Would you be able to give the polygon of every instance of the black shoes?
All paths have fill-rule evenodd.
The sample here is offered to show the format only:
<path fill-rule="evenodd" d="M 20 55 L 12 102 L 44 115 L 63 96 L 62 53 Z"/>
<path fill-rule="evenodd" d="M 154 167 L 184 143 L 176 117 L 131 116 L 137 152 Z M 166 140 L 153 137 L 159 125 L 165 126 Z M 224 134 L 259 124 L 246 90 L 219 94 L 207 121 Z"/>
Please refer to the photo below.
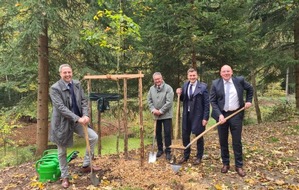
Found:
<path fill-rule="evenodd" d="M 156 155 L 156 157 L 160 157 L 164 152 L 160 150 L 159 150 Z"/>
<path fill-rule="evenodd" d="M 193 165 L 197 165 L 201 164 L 201 160 L 202 159 L 198 158 L 193 162 Z"/>
<path fill-rule="evenodd" d="M 170 161 L 172 156 L 171 156 L 170 152 L 166 152 L 166 160 Z"/>
<path fill-rule="evenodd" d="M 166 152 L 166 160 L 170 161 L 172 156 L 171 157 L 171 153 L 170 152 Z M 158 150 L 157 155 L 156 153 L 156 157 L 161 157 L 163 155 L 164 151 Z"/>

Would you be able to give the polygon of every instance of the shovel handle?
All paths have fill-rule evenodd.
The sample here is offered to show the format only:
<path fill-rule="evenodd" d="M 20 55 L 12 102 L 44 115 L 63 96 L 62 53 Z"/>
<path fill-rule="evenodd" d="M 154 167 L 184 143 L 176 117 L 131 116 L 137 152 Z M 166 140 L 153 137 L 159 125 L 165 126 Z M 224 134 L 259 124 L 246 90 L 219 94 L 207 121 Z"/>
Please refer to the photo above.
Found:
<path fill-rule="evenodd" d="M 86 147 L 89 155 L 90 163 L 91 173 L 93 172 L 92 169 L 93 171 L 92 162 L 92 156 L 90 146 L 88 134 L 88 129 L 87 131 L 88 125 L 83 125 L 84 135 L 85 135 Z"/>
<path fill-rule="evenodd" d="M 174 135 L 174 139 L 177 140 L 178 136 L 179 127 L 180 121 L 179 123 L 180 119 L 180 95 L 182 94 L 177 94 L 178 98 L 177 96 L 177 103 L 176 118 L 175 128 Z"/>
<path fill-rule="evenodd" d="M 221 124 L 220 120 L 219 122 L 215 124 L 203 132 L 191 141 L 185 148 L 186 149 L 190 147 L 191 145 L 192 144 L 207 133 L 208 132 L 214 128 Z M 233 113 L 225 118 L 227 120 L 231 118 L 245 109 L 245 107 L 242 107 L 242 108 Z"/>

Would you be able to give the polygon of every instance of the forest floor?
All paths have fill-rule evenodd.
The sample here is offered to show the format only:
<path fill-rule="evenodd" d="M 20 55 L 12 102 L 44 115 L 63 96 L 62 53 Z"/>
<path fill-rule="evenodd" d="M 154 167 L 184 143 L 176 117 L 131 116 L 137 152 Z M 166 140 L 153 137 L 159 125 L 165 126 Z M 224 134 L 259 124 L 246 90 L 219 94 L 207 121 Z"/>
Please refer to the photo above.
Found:
<path fill-rule="evenodd" d="M 165 155 L 157 159 L 156 163 L 148 163 L 148 153 L 151 152 L 151 146 L 146 147 L 144 161 L 140 160 L 139 150 L 130 151 L 127 158 L 123 155 L 114 155 L 98 157 L 92 162 L 101 167 L 101 171 L 97 172 L 97 175 L 100 179 L 100 184 L 96 187 L 92 186 L 89 178 L 90 174 L 81 175 L 78 171 L 82 162 L 82 158 L 76 158 L 69 163 L 71 176 L 71 186 L 67 189 L 88 189 L 92 190 L 97 189 L 120 189 L 127 190 L 131 189 L 166 190 L 170 189 L 177 190 L 187 190 L 210 189 L 222 190 L 231 189 L 266 189 L 282 189 L 299 190 L 299 150 L 298 146 L 299 138 L 299 121 L 295 120 L 290 122 L 280 122 L 266 123 L 258 125 L 246 125 L 243 129 L 243 142 L 244 168 L 247 174 L 244 178 L 239 177 L 234 170 L 234 163 L 232 158 L 230 171 L 226 174 L 220 173 L 221 163 L 217 131 L 215 130 L 210 131 L 205 137 L 205 153 L 203 161 L 200 165 L 195 166 L 191 163 L 195 153 L 194 146 L 192 148 L 192 156 L 187 163 L 183 164 L 179 171 L 175 172 L 170 163 L 166 162 Z M 0 170 L 0 189 L 26 190 L 39 189 L 62 189 L 59 181 L 43 183 L 38 182 L 38 174 L 35 169 L 35 162 L 29 162 L 18 166 L 5 168 Z M 34 138 L 36 134 L 28 134 L 36 132 L 34 127 L 32 130 L 24 130 L 20 138 L 30 137 L 30 141 L 35 142 Z M 176 156 L 179 160 L 181 152 L 177 150 Z M 19 139 L 25 142 L 30 143 L 27 139 Z M 172 144 L 181 144 L 180 140 Z M 230 148 L 231 157 L 233 157 L 232 150 Z"/>

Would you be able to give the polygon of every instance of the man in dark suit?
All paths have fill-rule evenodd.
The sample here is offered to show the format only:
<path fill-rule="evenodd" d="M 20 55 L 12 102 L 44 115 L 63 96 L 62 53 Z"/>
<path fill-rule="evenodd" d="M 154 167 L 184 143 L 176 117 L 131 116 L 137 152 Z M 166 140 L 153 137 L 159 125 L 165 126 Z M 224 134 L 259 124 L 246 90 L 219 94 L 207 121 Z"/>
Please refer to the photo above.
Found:
<path fill-rule="evenodd" d="M 221 66 L 220 74 L 221 78 L 214 80 L 211 87 L 210 94 L 210 100 L 212 108 L 212 117 L 217 121 L 222 123 L 218 127 L 218 131 L 219 139 L 221 150 L 221 155 L 223 166 L 221 169 L 221 173 L 227 173 L 230 167 L 229 152 L 228 143 L 229 129 L 232 136 L 232 144 L 234 153 L 235 161 L 235 169 L 238 174 L 243 178 L 246 174 L 243 169 L 243 160 L 241 136 L 244 113 L 244 110 L 228 120 L 224 119 L 233 113 L 237 110 L 243 107 L 247 108 L 251 107 L 252 103 L 253 91 L 253 87 L 249 83 L 245 81 L 244 77 L 233 77 L 233 72 L 232 68 L 228 65 Z M 244 91 L 246 91 L 246 100 L 244 103 L 243 94 Z"/>
<path fill-rule="evenodd" d="M 208 123 L 210 107 L 209 109 L 209 96 L 206 84 L 199 81 L 198 76 L 196 69 L 190 68 L 187 72 L 188 81 L 184 83 L 183 87 L 176 90 L 176 94 L 181 94 L 180 99 L 183 103 L 182 134 L 183 145 L 186 146 L 190 143 L 190 138 L 191 132 L 197 136 L 202 133 L 205 129 L 206 124 Z M 203 156 L 204 150 L 204 139 L 202 136 L 197 142 L 197 151 L 196 160 L 194 161 L 194 165 L 200 164 Z M 181 164 L 188 161 L 191 151 L 190 147 L 184 150 L 184 157 L 177 163 Z"/>

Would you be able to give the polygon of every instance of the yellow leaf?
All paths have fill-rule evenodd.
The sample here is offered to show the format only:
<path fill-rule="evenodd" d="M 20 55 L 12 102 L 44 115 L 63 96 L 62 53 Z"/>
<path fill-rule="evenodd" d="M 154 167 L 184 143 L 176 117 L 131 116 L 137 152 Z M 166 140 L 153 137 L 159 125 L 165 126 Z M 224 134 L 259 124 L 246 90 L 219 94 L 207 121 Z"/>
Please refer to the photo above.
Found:
<path fill-rule="evenodd" d="M 278 185 L 282 185 L 286 183 L 282 180 L 275 180 L 275 183 Z"/>
<path fill-rule="evenodd" d="M 217 189 L 215 190 L 222 190 L 222 186 L 219 184 L 217 184 L 213 186 Z"/>

